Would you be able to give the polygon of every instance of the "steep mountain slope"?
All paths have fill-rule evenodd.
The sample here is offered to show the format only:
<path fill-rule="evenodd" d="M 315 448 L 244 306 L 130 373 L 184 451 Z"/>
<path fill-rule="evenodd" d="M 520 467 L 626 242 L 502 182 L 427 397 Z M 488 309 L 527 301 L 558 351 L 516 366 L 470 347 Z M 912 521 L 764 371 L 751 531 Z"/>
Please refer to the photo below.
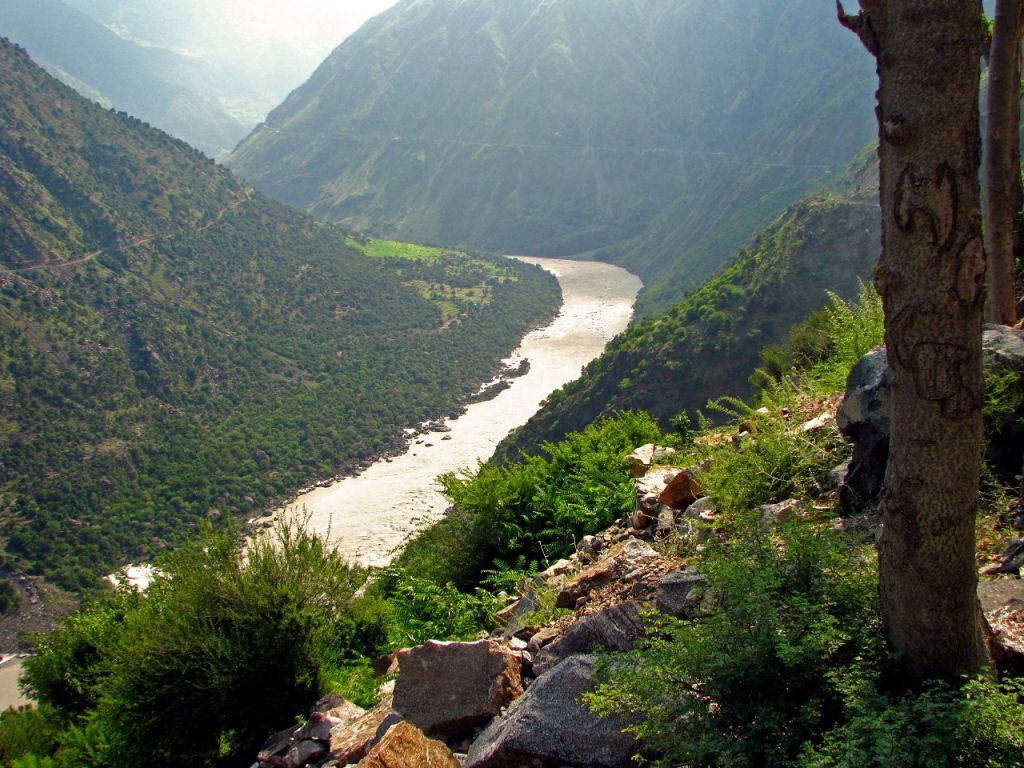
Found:
<path fill-rule="evenodd" d="M 5 0 L 0 6 L 0 33 L 23 47 L 51 73 L 91 99 L 127 112 L 188 142 L 213 157 L 225 155 L 245 134 L 247 127 L 224 111 L 202 92 L 203 71 L 192 58 L 165 49 L 145 47 L 120 37 L 89 17 L 59 0 Z"/>
<path fill-rule="evenodd" d="M 200 519 L 255 513 L 268 500 L 369 456 L 394 442 L 400 426 L 452 409 L 459 395 L 476 389 L 526 329 L 557 304 L 558 287 L 548 274 L 516 262 L 418 249 L 409 258 L 378 243 L 371 259 L 362 240 L 267 200 L 192 148 L 131 118 L 92 105 L 36 67 L 22 50 L 0 40 L 0 322 L 0 523 L 8 554 L 67 585 L 86 584 L 96 569 L 170 545 Z"/>
<path fill-rule="evenodd" d="M 229 157 L 228 164 L 264 192 L 323 217 L 378 233 L 513 252 L 572 255 L 638 237 L 672 203 L 669 220 L 686 213 L 705 225 L 691 236 L 694 245 L 712 236 L 722 208 L 738 231 L 717 263 L 772 213 L 793 202 L 833 171 L 838 172 L 871 136 L 871 70 L 842 61 L 857 42 L 835 23 L 833 8 L 816 0 L 519 0 L 404 0 L 347 40 Z M 680 249 L 668 242 L 655 251 L 640 241 L 619 258 L 649 283 L 674 270 Z M 742 218 L 749 204 L 760 205 L 759 220 Z M 775 147 L 768 136 L 786 140 Z"/>
<path fill-rule="evenodd" d="M 832 188 L 812 194 L 784 212 L 731 260 L 715 277 L 657 320 L 642 322 L 613 341 L 604 355 L 587 366 L 582 377 L 551 396 L 539 413 L 498 447 L 497 456 L 514 456 L 519 451 L 536 452 L 542 442 L 554 440 L 618 409 L 644 409 L 668 426 L 669 418 L 685 410 L 691 417 L 712 398 L 750 395 L 751 387 L 747 380 L 758 366 L 760 349 L 784 340 L 790 327 L 826 303 L 826 290 L 848 298 L 856 294 L 858 278 L 868 280 L 878 256 L 880 237 L 877 197 L 877 159 L 873 150 L 864 150 Z"/>

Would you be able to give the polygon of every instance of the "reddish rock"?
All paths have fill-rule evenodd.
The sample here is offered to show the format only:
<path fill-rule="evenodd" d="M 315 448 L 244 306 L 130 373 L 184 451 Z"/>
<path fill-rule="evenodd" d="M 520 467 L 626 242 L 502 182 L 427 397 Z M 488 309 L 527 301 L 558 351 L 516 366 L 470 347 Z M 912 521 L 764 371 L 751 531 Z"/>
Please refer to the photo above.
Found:
<path fill-rule="evenodd" d="M 1014 598 L 1005 606 L 986 615 L 991 629 L 990 647 L 993 660 L 1000 668 L 1016 676 L 1024 672 L 1024 602 Z"/>
<path fill-rule="evenodd" d="M 326 712 L 327 716 L 331 719 L 332 723 L 331 732 L 335 732 L 340 728 L 346 727 L 360 718 L 367 714 L 366 710 L 346 700 L 342 699 L 342 701 L 331 709 Z"/>
<path fill-rule="evenodd" d="M 379 677 L 391 674 L 397 674 L 398 670 L 397 655 L 397 650 L 373 661 L 373 667 L 374 675 Z"/>
<path fill-rule="evenodd" d="M 445 744 L 439 741 L 429 739 L 418 729 L 409 723 L 401 722 L 391 728 L 375 746 L 357 763 L 357 768 L 459 768 L 459 763 Z"/>
<path fill-rule="evenodd" d="M 341 765 L 358 762 L 365 756 L 370 748 L 376 741 L 377 733 L 382 723 L 391 713 L 392 698 L 388 697 L 377 706 L 367 712 L 361 717 L 345 726 L 338 727 L 332 731 L 329 744 L 329 753 L 332 758 L 338 760 Z"/>
<path fill-rule="evenodd" d="M 683 510 L 695 501 L 701 494 L 701 487 L 696 478 L 696 471 L 692 469 L 685 469 L 674 476 L 658 497 L 658 502 L 676 510 Z"/>
<path fill-rule="evenodd" d="M 406 719 L 428 734 L 455 737 L 467 734 L 476 726 L 493 718 L 505 704 L 523 693 L 521 657 L 493 641 L 485 640 L 474 642 L 431 642 L 399 653 L 400 673 L 395 686 L 394 708 Z"/>

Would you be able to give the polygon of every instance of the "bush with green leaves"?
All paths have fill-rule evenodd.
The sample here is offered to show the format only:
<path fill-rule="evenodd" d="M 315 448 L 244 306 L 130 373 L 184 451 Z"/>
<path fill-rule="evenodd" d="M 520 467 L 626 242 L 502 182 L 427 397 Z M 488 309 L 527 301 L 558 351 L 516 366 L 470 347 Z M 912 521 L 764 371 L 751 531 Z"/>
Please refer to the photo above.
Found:
<path fill-rule="evenodd" d="M 144 749 L 147 766 L 233 765 L 252 756 L 268 734 L 308 709 L 339 669 L 378 649 L 384 640 L 384 616 L 356 604 L 354 593 L 366 582 L 367 571 L 347 564 L 325 539 L 307 532 L 297 523 L 282 523 L 269 535 L 256 537 L 243 552 L 232 535 L 211 533 L 160 563 L 166 575 L 156 580 L 143 597 L 124 592 L 109 605 L 97 605 L 69 618 L 59 630 L 37 642 L 38 655 L 26 667 L 27 689 L 45 705 L 55 708 L 67 727 L 49 751 L 61 766 L 104 765 L 113 768 L 138 765 L 139 749 Z"/>
<path fill-rule="evenodd" d="M 666 440 L 655 421 L 647 413 L 623 412 L 598 422 L 556 443 L 544 444 L 548 456 L 527 456 L 507 465 L 481 464 L 475 469 L 440 476 L 443 492 L 454 503 L 454 512 L 408 545 L 397 561 L 410 575 L 429 579 L 440 585 L 449 582 L 466 591 L 482 584 L 485 572 L 494 568 L 496 561 L 513 562 L 520 557 L 540 563 L 552 562 L 573 551 L 580 537 L 599 531 L 632 509 L 633 483 L 623 468 L 623 457 L 639 445 Z"/>
<path fill-rule="evenodd" d="M 710 547 L 697 563 L 715 600 L 709 615 L 690 621 L 662 620 L 653 636 L 637 651 L 605 660 L 604 680 L 588 701 L 599 713 L 625 713 L 636 717 L 639 724 L 630 728 L 648 749 L 659 755 L 658 765 L 718 766 L 790 766 L 806 741 L 840 721 L 846 688 L 884 658 L 878 625 L 875 561 L 869 551 L 828 530 L 817 530 L 805 523 L 794 523 Z"/>
<path fill-rule="evenodd" d="M 461 592 L 451 583 L 438 584 L 430 580 L 411 576 L 400 568 L 390 568 L 381 573 L 373 589 L 385 595 L 389 611 L 389 647 L 406 647 L 423 643 L 431 639 L 460 641 L 473 639 L 479 632 L 493 627 L 495 612 L 503 606 L 502 599 L 479 587 L 472 592 Z"/>
<path fill-rule="evenodd" d="M 802 768 L 932 768 L 936 766 L 957 766 L 961 768 L 1018 768 L 1024 765 L 1024 708 L 1020 705 L 1024 690 L 1024 680 L 1009 679 L 1000 684 L 980 679 L 969 681 L 959 690 L 937 682 L 928 684 L 921 690 L 898 696 L 884 695 L 873 689 L 851 696 L 849 720 L 826 734 L 819 745 L 807 744 L 797 764 Z"/>
<path fill-rule="evenodd" d="M 821 494 L 826 485 L 827 475 L 848 453 L 849 449 L 836 429 L 822 429 L 803 432 L 798 424 L 790 424 L 778 416 L 776 402 L 774 412 L 762 413 L 736 399 L 724 399 L 710 405 L 733 418 L 737 422 L 743 422 L 752 429 L 750 437 L 741 440 L 735 448 L 708 451 L 704 455 L 711 459 L 706 470 L 700 473 L 701 488 L 723 509 L 734 514 L 750 511 L 758 505 L 780 501 L 788 497 L 813 498 Z"/>

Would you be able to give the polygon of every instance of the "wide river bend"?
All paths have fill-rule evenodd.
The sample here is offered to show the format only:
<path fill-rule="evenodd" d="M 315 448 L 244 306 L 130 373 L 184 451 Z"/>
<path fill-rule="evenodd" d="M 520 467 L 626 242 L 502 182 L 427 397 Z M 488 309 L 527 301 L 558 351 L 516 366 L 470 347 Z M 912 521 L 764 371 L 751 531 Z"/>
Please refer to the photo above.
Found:
<path fill-rule="evenodd" d="M 409 536 L 440 518 L 449 504 L 437 489 L 436 478 L 442 473 L 473 467 L 490 457 L 498 443 L 513 429 L 525 423 L 550 393 L 579 376 L 582 367 L 600 354 L 610 339 L 627 327 L 642 282 L 624 269 L 600 262 L 524 257 L 513 257 L 540 266 L 557 276 L 563 295 L 563 306 L 552 324 L 528 334 L 513 356 L 531 361 L 528 374 L 511 380 L 513 384 L 492 400 L 471 404 L 464 415 L 445 423 L 451 432 L 417 435 L 404 455 L 379 461 L 360 474 L 301 495 L 277 514 L 308 514 L 310 528 L 328 536 L 350 561 L 372 566 L 386 565 Z"/>

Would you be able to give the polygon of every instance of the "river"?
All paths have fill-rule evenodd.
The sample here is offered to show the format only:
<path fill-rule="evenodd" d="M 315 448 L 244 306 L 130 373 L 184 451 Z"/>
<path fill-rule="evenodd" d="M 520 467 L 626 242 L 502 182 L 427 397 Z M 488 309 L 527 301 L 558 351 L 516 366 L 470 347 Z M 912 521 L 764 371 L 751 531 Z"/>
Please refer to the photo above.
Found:
<path fill-rule="evenodd" d="M 438 474 L 469 468 L 490 457 L 497 445 L 511 430 L 525 423 L 550 393 L 579 376 L 581 368 L 601 353 L 608 341 L 627 327 L 641 282 L 626 270 L 605 263 L 529 257 L 514 257 L 548 270 L 560 281 L 564 304 L 552 324 L 528 334 L 513 356 L 530 360 L 530 369 L 492 400 L 470 405 L 464 415 L 445 423 L 451 431 L 417 436 L 404 455 L 375 463 L 357 476 L 302 494 L 283 510 L 287 514 L 308 513 L 310 529 L 328 536 L 350 561 L 372 566 L 387 565 L 399 547 L 414 533 L 440 518 L 449 504 L 435 487 Z"/>

